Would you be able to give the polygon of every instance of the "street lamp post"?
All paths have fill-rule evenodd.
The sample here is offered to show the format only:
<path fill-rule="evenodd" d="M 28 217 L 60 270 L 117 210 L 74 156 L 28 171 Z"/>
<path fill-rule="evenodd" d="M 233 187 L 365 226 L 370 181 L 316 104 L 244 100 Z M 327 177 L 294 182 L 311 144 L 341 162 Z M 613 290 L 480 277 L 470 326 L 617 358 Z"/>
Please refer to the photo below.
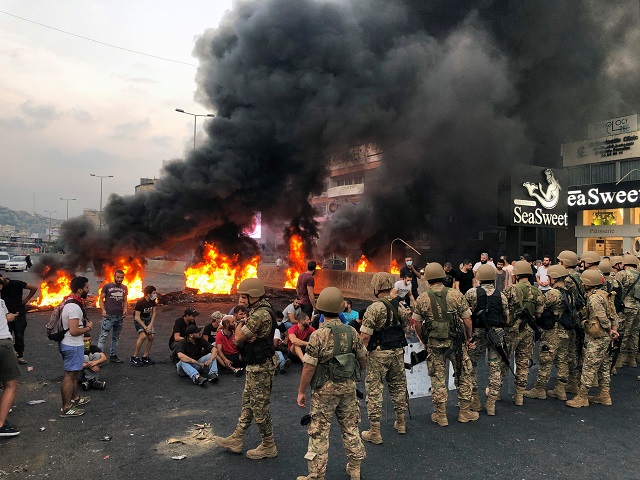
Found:
<path fill-rule="evenodd" d="M 74 201 L 77 199 L 73 198 L 68 198 L 70 199 L 60 197 L 60 200 L 68 202 L 66 204 L 66 218 L 67 222 L 69 218 L 69 201 Z"/>
<path fill-rule="evenodd" d="M 196 143 L 196 135 L 197 117 L 215 117 L 215 115 L 213 114 L 195 114 L 188 112 L 184 111 L 186 110 L 176 108 L 175 111 L 181 113 L 193 116 L 194 118 L 194 131 L 193 148 L 195 151 Z"/>
<path fill-rule="evenodd" d="M 113 178 L 113 175 L 100 175 L 90 174 L 90 176 L 100 178 L 100 200 L 99 221 L 99 229 L 103 228 L 102 227 L 102 221 L 101 217 L 102 211 L 103 189 L 103 179 L 106 178 Z"/>
<path fill-rule="evenodd" d="M 57 211 L 45 211 L 45 213 L 49 213 L 49 221 L 48 237 L 49 244 L 51 241 L 51 229 L 52 217 L 52 213 L 57 213 Z"/>
<path fill-rule="evenodd" d="M 421 256 L 420 252 L 417 251 L 417 250 L 402 239 L 400 238 L 396 238 L 391 242 L 390 251 L 390 259 L 389 268 L 391 268 L 391 266 L 393 259 L 393 244 L 394 242 L 399 241 L 403 243 L 410 248 L 420 256 Z"/>

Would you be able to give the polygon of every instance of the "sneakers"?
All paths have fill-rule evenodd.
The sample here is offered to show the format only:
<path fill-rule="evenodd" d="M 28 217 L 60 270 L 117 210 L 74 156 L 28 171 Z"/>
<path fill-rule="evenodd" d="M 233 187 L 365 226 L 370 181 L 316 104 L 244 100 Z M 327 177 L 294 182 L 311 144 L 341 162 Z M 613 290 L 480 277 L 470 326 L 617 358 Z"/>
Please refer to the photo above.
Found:
<path fill-rule="evenodd" d="M 242 376 L 244 371 L 243 368 L 233 368 L 234 375 L 235 377 L 239 377 Z"/>
<path fill-rule="evenodd" d="M 84 415 L 85 411 L 82 409 L 77 408 L 76 406 L 72 404 L 73 405 L 66 410 L 61 409 L 61 414 L 60 412 L 59 417 L 63 418 L 68 417 L 76 417 Z"/>
<path fill-rule="evenodd" d="M 97 380 L 93 382 L 92 387 L 93 389 L 100 390 L 105 390 L 106 386 L 106 382 L 105 381 L 101 381 Z"/>
<path fill-rule="evenodd" d="M 6 421 L 5 422 L 1 427 L 0 425 L 0 437 L 11 437 L 16 436 L 20 434 L 20 431 L 16 429 L 16 428 L 12 426 Z"/>
<path fill-rule="evenodd" d="M 18 363 L 21 365 L 25 365 L 29 363 L 22 357 L 18 357 Z"/>
<path fill-rule="evenodd" d="M 91 400 L 91 398 L 87 396 L 83 397 L 81 395 L 78 399 L 72 400 L 71 399 L 72 406 L 80 406 L 88 404 Z"/>
<path fill-rule="evenodd" d="M 144 355 L 141 359 L 142 363 L 145 365 L 153 365 L 157 362 L 153 361 L 150 357 L 144 357 Z"/>
<path fill-rule="evenodd" d="M 92 383 L 94 383 L 89 381 L 85 381 L 81 383 L 81 386 L 83 391 L 87 391 L 92 388 Z"/>
<path fill-rule="evenodd" d="M 111 356 L 110 357 L 110 362 L 113 363 L 123 363 L 123 360 L 120 359 L 115 355 Z"/>
<path fill-rule="evenodd" d="M 201 375 L 196 378 L 194 383 L 200 386 L 205 386 L 208 380 L 207 377 Z"/>
<path fill-rule="evenodd" d="M 208 382 L 215 384 L 216 384 L 219 382 L 219 378 L 217 373 L 210 373 L 206 378 Z"/>
<path fill-rule="evenodd" d="M 130 361 L 131 366 L 140 367 L 144 366 L 144 364 L 142 360 L 139 357 L 135 356 L 131 356 Z"/>

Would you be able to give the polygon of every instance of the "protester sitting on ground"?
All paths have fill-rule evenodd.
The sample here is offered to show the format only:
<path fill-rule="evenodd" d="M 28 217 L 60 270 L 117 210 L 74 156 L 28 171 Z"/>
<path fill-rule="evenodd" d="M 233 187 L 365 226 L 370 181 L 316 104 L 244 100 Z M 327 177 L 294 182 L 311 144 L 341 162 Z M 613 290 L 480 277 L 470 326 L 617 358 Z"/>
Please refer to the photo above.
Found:
<path fill-rule="evenodd" d="M 291 364 L 291 360 L 288 358 L 286 358 L 284 354 L 288 352 L 287 340 L 283 339 L 283 329 L 286 336 L 286 330 L 282 322 L 274 331 L 274 344 L 279 361 L 278 362 L 278 366 L 275 373 L 286 373 Z"/>
<path fill-rule="evenodd" d="M 357 312 L 359 314 L 358 315 L 357 319 L 351 321 L 348 325 L 352 327 L 360 334 L 360 330 L 366 309 L 362 309 Z"/>
<path fill-rule="evenodd" d="M 307 314 L 302 311 L 296 318 L 297 324 L 288 329 L 287 333 L 288 341 L 288 355 L 291 360 L 298 363 L 302 363 L 310 335 L 316 330 L 314 327 L 310 326 L 310 320 Z"/>
<path fill-rule="evenodd" d="M 185 332 L 186 338 L 176 343 L 173 353 L 174 359 L 177 360 L 176 367 L 178 375 L 190 377 L 193 383 L 197 385 L 204 386 L 207 381 L 213 383 L 218 383 L 218 371 L 216 359 L 217 355 L 217 349 L 202 338 L 201 328 L 194 325 L 189 325 Z"/>
<path fill-rule="evenodd" d="M 343 323 L 348 323 L 358 318 L 358 312 L 354 310 L 352 310 L 352 300 L 348 299 L 345 299 L 344 303 L 345 305 L 345 309 L 342 313 L 345 319 Z"/>
<path fill-rule="evenodd" d="M 169 340 L 169 347 L 172 351 L 175 347 L 175 343 L 183 340 L 186 336 L 186 330 L 188 326 L 196 324 L 195 319 L 200 313 L 192 307 L 188 307 L 184 312 L 183 316 L 175 320 L 173 330 L 171 336 Z"/>
<path fill-rule="evenodd" d="M 134 318 L 133 323 L 138 336 L 134 350 L 133 355 L 130 360 L 131 365 L 138 366 L 153 365 L 155 363 L 149 356 L 155 333 L 154 324 L 156 313 L 156 302 L 157 296 L 156 289 L 153 285 L 149 285 L 144 288 L 144 297 L 137 301 L 134 310 Z M 142 358 L 138 357 L 142 346 L 146 342 Z"/>
<path fill-rule="evenodd" d="M 297 323 L 296 316 L 301 313 L 300 298 L 296 297 L 282 312 L 284 316 L 287 329 L 291 328 L 293 325 Z"/>
<path fill-rule="evenodd" d="M 221 324 L 221 328 L 219 328 L 215 336 L 215 344 L 217 348 L 219 362 L 221 366 L 231 370 L 235 376 L 241 376 L 246 363 L 242 361 L 235 341 L 235 326 L 232 316 L 227 315 L 223 317 Z"/>
<path fill-rule="evenodd" d="M 230 314 L 233 316 L 233 322 L 234 326 L 240 321 L 245 320 L 246 318 L 247 312 L 247 308 L 243 305 L 238 305 L 233 309 L 233 313 Z"/>
<path fill-rule="evenodd" d="M 89 332 L 86 332 L 83 337 L 84 345 L 84 354 L 83 373 L 80 379 L 82 389 L 85 391 L 92 389 L 100 390 L 104 390 L 107 382 L 99 380 L 100 365 L 104 364 L 108 360 L 107 357 L 98 346 L 91 343 L 91 336 Z"/>
<path fill-rule="evenodd" d="M 216 335 L 220 327 L 220 322 L 225 316 L 222 312 L 216 311 L 211 314 L 211 322 L 206 325 L 203 329 L 202 334 L 202 338 L 211 344 L 215 344 Z"/>

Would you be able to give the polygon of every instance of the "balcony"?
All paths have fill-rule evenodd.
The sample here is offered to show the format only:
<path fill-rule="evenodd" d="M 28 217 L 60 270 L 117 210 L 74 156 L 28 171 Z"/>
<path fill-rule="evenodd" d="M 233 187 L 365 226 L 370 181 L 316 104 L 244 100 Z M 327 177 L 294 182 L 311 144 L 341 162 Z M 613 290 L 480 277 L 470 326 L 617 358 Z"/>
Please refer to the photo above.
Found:
<path fill-rule="evenodd" d="M 361 184 L 345 185 L 343 186 L 331 187 L 327 189 L 327 198 L 333 198 L 343 196 L 355 195 L 364 194 L 364 185 L 362 182 Z"/>

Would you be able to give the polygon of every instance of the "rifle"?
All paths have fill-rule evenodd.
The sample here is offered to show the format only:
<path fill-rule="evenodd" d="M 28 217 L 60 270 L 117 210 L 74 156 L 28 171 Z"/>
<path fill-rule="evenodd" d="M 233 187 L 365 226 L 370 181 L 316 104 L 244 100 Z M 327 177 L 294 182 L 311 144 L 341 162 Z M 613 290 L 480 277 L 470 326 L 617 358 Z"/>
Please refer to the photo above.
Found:
<path fill-rule="evenodd" d="M 500 328 L 498 329 L 490 328 L 487 323 L 486 318 L 486 313 L 482 310 L 478 315 L 482 322 L 487 332 L 486 336 L 489 344 L 494 347 L 504 363 L 509 369 L 515 377 L 515 373 L 512 367 L 508 356 L 503 345 L 503 341 L 505 334 L 504 329 Z"/>
<path fill-rule="evenodd" d="M 607 354 L 612 357 L 611 365 L 610 370 L 610 374 L 614 370 L 621 348 L 623 338 L 624 334 L 619 334 L 618 338 L 612 340 L 607 350 Z"/>
<path fill-rule="evenodd" d="M 520 326 L 519 330 L 522 332 L 526 323 L 534 332 L 534 341 L 540 340 L 542 333 L 542 329 L 538 325 L 534 317 L 529 310 L 525 306 L 516 312 L 516 316 L 522 319 L 523 321 Z"/>
<path fill-rule="evenodd" d="M 453 322 L 453 335 L 449 335 L 452 341 L 452 346 L 446 350 L 444 355 L 445 359 L 449 359 L 454 365 L 454 377 L 456 386 L 459 387 L 459 380 L 462 373 L 462 363 L 464 343 L 466 339 L 466 334 L 462 325 L 458 318 L 457 311 L 448 311 L 447 314 L 452 316 Z"/>

